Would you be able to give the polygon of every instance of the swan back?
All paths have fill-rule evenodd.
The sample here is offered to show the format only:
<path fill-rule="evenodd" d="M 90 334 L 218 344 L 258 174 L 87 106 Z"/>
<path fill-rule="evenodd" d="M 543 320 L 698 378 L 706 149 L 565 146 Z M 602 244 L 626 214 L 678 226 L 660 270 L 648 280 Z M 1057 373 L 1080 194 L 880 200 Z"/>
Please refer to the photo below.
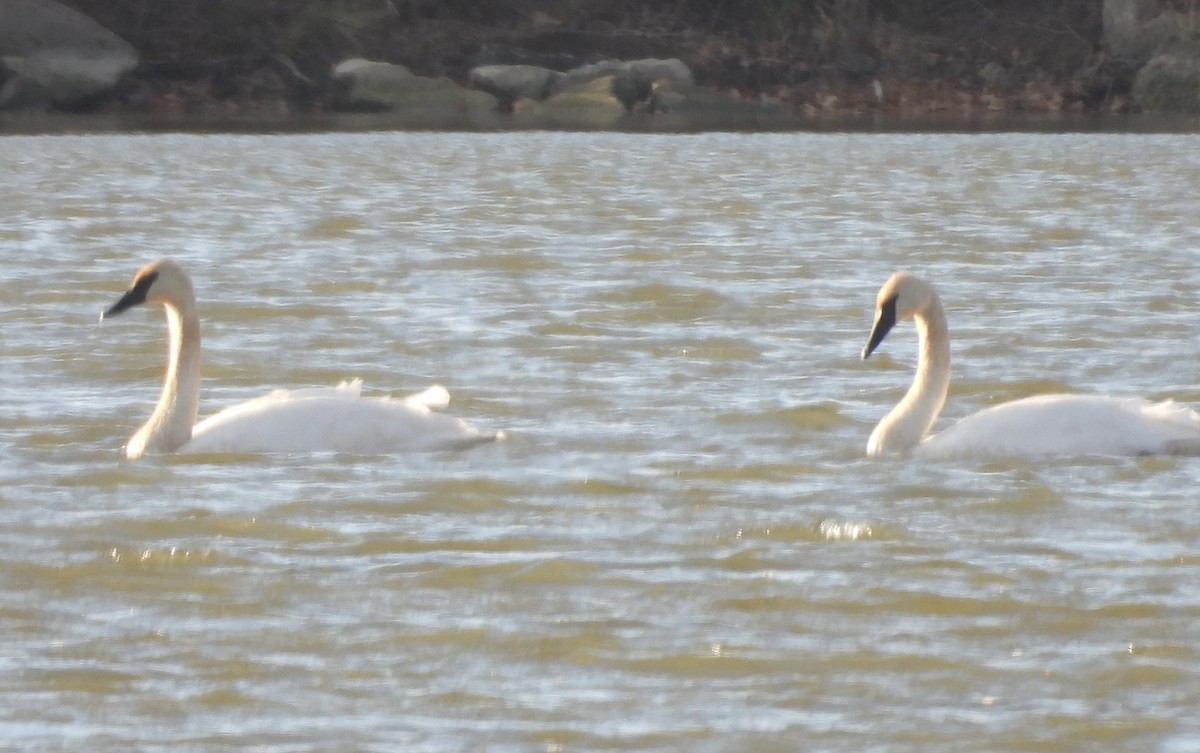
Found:
<path fill-rule="evenodd" d="M 360 395 L 361 381 L 356 380 L 331 388 L 308 388 L 296 390 L 277 390 L 267 395 L 238 404 L 203 421 L 194 428 L 192 439 L 180 451 L 190 453 L 335 452 L 353 454 L 375 454 L 400 451 L 456 449 L 495 439 L 496 433 L 485 432 L 458 418 L 433 412 L 430 407 L 440 407 L 450 397 L 443 387 L 437 386 L 403 399 L 365 398 Z"/>
<path fill-rule="evenodd" d="M 997 405 L 969 416 L 918 445 L 915 452 L 924 457 L 952 457 L 975 456 L 1036 458 L 1040 457 L 1097 455 L 1120 456 L 1155 455 L 1200 455 L 1200 414 L 1186 406 L 1169 401 L 1156 403 L 1139 398 L 1123 398 L 1094 395 L 1048 394 L 1034 396 Z"/>

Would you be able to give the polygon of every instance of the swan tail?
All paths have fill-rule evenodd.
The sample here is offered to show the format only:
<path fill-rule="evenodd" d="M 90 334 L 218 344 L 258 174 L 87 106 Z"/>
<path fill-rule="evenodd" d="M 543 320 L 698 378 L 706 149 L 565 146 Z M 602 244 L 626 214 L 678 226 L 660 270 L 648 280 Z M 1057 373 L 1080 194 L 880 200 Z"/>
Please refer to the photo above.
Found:
<path fill-rule="evenodd" d="M 1187 405 L 1169 399 L 1148 405 L 1144 409 L 1145 414 L 1157 420 L 1173 423 L 1181 426 L 1194 428 L 1200 431 L 1200 414 Z"/>
<path fill-rule="evenodd" d="M 362 385 L 363 383 L 361 378 L 354 378 L 341 381 L 334 389 L 335 393 L 357 397 L 361 396 Z"/>
<path fill-rule="evenodd" d="M 422 407 L 432 410 L 441 410 L 447 408 L 450 402 L 450 393 L 440 385 L 434 385 L 421 392 L 402 397 L 402 402 L 412 407 Z"/>

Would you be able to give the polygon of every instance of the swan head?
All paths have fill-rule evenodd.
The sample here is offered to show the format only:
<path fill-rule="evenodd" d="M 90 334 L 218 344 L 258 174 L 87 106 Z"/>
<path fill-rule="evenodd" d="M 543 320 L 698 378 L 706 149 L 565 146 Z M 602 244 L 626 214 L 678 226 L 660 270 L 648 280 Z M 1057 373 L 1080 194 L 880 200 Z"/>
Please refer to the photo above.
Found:
<path fill-rule="evenodd" d="M 145 266 L 138 271 L 126 293 L 114 304 L 101 314 L 101 319 L 112 317 L 136 306 L 145 304 L 170 306 L 176 309 L 191 305 L 194 301 L 194 293 L 190 279 L 180 266 L 170 259 L 160 259 Z"/>
<path fill-rule="evenodd" d="M 897 323 L 914 318 L 919 313 L 926 311 L 938 297 L 932 285 L 921 279 L 904 272 L 895 272 L 878 291 L 874 323 L 868 341 L 861 354 L 862 359 L 868 358 Z"/>

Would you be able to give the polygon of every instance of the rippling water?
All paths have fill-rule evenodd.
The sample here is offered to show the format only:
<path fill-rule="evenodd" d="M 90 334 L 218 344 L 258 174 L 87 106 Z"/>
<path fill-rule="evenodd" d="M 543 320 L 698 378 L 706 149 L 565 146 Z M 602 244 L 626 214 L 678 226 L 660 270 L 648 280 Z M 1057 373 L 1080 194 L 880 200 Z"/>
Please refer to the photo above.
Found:
<path fill-rule="evenodd" d="M 940 284 L 954 336 L 955 379 L 942 424 L 998 401 L 1056 389 L 1170 397 L 1199 404 L 1200 156 L 1195 135 L 694 135 L 376 133 L 288 136 L 113 135 L 0 138 L 0 349 L 0 635 L 0 738 L 15 749 L 345 751 L 1194 751 L 1200 749 L 1200 461 L 1156 458 L 922 463 L 862 457 L 872 425 L 906 389 L 916 357 L 912 326 L 900 327 L 871 362 L 859 362 L 878 285 L 896 268 L 918 271 Z M 162 377 L 164 326 L 157 310 L 96 324 L 144 261 L 172 255 L 192 270 L 202 309 L 206 357 L 202 415 L 277 386 L 321 385 L 360 375 L 370 391 L 399 393 L 442 382 L 454 396 L 451 412 L 509 432 L 509 441 L 459 454 L 124 460 L 119 447 L 148 414 Z"/>

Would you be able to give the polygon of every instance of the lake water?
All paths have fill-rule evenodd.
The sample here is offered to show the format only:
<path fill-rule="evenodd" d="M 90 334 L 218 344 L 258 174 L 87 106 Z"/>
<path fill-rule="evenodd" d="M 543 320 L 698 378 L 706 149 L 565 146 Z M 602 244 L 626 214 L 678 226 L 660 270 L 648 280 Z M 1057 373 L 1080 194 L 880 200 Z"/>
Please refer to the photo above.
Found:
<path fill-rule="evenodd" d="M 73 135 L 0 137 L 0 637 L 0 749 L 106 751 L 847 751 L 1198 751 L 1200 738 L 1200 460 L 1167 458 L 928 462 L 863 457 L 870 429 L 907 388 L 916 359 L 913 326 L 901 325 L 869 362 L 860 361 L 878 286 L 897 268 L 918 272 L 939 284 L 954 336 L 954 381 L 940 425 L 999 401 L 1047 391 L 1103 392 L 1200 402 L 1200 141 L 1193 135 L 361 133 L 301 135 Z M 156 400 L 165 352 L 162 312 L 143 309 L 97 324 L 143 263 L 167 254 L 192 271 L 203 318 L 205 362 L 201 415 L 277 387 L 322 385 L 362 376 L 368 392 L 401 394 L 441 382 L 454 396 L 450 412 L 508 433 L 508 441 L 450 454 L 125 460 L 120 449 Z"/>

